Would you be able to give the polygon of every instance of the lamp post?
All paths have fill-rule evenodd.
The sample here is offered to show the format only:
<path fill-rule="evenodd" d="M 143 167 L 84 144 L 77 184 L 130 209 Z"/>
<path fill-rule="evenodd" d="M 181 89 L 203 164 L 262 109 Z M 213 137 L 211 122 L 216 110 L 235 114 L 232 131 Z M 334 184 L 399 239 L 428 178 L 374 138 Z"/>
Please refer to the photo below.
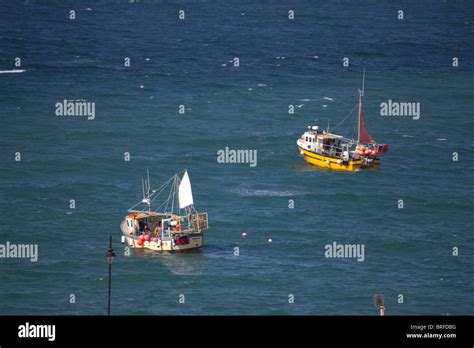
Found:
<path fill-rule="evenodd" d="M 114 259 L 115 255 L 115 254 L 112 248 L 112 236 L 109 236 L 109 246 L 107 251 L 105 255 L 108 263 L 109 265 L 108 284 L 108 316 L 110 316 L 111 300 L 111 277 L 112 263 Z"/>
<path fill-rule="evenodd" d="M 379 314 L 380 316 L 384 316 L 385 311 L 384 300 L 384 295 L 382 294 L 375 294 L 374 297 L 374 306 L 379 310 Z"/>

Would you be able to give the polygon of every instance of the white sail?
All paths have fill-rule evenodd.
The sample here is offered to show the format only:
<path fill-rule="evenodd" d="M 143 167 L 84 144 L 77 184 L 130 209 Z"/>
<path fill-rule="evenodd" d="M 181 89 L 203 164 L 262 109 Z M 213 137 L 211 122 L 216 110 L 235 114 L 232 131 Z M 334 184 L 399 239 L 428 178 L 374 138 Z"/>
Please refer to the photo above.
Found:
<path fill-rule="evenodd" d="M 180 209 L 182 209 L 188 206 L 193 204 L 193 199 L 191 185 L 189 177 L 187 171 L 186 171 L 183 176 L 181 182 L 179 186 L 179 205 Z"/>

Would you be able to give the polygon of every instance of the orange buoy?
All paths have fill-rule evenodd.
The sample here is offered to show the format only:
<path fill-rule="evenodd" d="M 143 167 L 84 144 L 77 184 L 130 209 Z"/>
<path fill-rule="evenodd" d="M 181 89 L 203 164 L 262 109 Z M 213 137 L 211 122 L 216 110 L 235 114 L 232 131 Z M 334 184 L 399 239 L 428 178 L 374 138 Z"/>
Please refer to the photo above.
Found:
<path fill-rule="evenodd" d="M 143 246 L 144 242 L 142 239 L 140 239 L 137 241 L 137 245 L 142 246 Z"/>
<path fill-rule="evenodd" d="M 147 234 L 144 236 L 144 240 L 147 241 L 151 240 L 150 239 L 150 235 L 148 234 Z"/>
<path fill-rule="evenodd" d="M 375 156 L 376 155 L 376 151 L 374 150 L 372 150 L 371 153 L 371 155 Z"/>
<path fill-rule="evenodd" d="M 144 235 L 140 235 L 139 238 L 139 240 L 144 240 L 145 236 Z"/>

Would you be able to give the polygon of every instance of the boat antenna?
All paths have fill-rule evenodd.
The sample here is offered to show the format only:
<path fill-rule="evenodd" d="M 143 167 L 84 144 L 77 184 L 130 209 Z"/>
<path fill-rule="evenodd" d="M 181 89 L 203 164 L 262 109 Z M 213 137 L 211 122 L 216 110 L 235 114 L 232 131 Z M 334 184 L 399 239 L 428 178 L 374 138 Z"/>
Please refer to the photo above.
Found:
<path fill-rule="evenodd" d="M 143 179 L 142 177 L 142 189 L 143 197 L 142 202 L 147 204 L 148 206 L 148 211 L 151 212 L 151 207 L 150 190 L 150 186 L 149 171 L 147 168 L 147 179 Z"/>
<path fill-rule="evenodd" d="M 147 186 L 148 184 L 147 195 L 149 199 L 150 197 L 150 192 L 151 186 L 150 181 L 149 170 L 147 167 Z"/>
<path fill-rule="evenodd" d="M 150 213 L 151 211 L 151 207 L 150 192 L 150 187 L 151 189 L 150 181 L 149 170 L 147 167 L 147 199 L 148 209 Z"/>

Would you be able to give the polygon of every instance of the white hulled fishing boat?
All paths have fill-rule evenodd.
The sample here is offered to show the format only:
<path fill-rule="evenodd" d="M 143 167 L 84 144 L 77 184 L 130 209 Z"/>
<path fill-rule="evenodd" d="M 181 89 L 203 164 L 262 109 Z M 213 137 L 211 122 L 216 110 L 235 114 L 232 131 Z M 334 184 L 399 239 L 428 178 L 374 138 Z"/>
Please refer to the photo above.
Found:
<path fill-rule="evenodd" d="M 151 191 L 149 173 L 147 173 L 147 179 L 142 180 L 142 187 L 143 199 L 128 210 L 128 214 L 122 222 L 120 227 L 126 241 L 131 248 L 142 248 L 157 251 L 180 252 L 200 248 L 203 244 L 203 231 L 208 229 L 208 213 L 198 213 L 194 207 L 191 183 L 186 169 L 181 178 L 176 174 L 165 183 L 157 189 Z M 167 192 L 167 198 L 160 201 L 160 197 L 164 196 Z M 152 209 L 152 205 L 156 205 L 156 209 Z"/>

